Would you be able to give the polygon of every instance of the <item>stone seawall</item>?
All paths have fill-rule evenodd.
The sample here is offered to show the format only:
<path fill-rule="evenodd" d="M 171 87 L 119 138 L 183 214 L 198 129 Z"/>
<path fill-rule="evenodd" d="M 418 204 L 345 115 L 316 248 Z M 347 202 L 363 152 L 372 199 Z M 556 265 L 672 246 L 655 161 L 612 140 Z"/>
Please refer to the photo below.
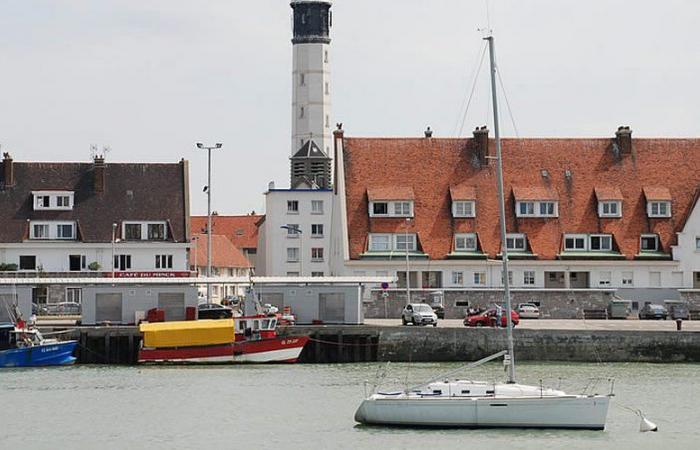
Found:
<path fill-rule="evenodd" d="M 306 362 L 332 362 L 375 361 L 409 362 L 474 361 L 495 353 L 506 348 L 506 334 L 504 329 L 479 328 L 387 327 L 365 326 L 324 326 L 320 327 L 297 327 L 285 329 L 286 333 L 295 335 L 302 334 L 310 335 L 312 339 L 305 350 L 302 360 Z M 626 331 L 550 330 L 514 329 L 517 360 L 540 361 L 600 362 L 652 362 L 661 363 L 684 362 L 700 362 L 700 332 L 674 331 Z"/>
<path fill-rule="evenodd" d="M 535 290 L 511 290 L 513 307 L 519 303 L 535 302 L 540 305 L 541 318 L 566 319 L 574 319 L 583 318 L 583 309 L 606 309 L 613 294 L 614 290 L 582 289 L 539 289 Z M 464 318 L 469 307 L 477 306 L 486 307 L 496 302 L 502 302 L 503 291 L 499 289 L 445 290 L 443 304 L 445 311 L 445 318 L 449 319 Z M 369 300 L 364 302 L 364 313 L 366 318 L 399 318 L 406 301 L 407 296 L 405 291 L 393 290 L 384 292 L 374 289 Z M 432 290 L 416 290 L 411 292 L 411 301 L 430 303 Z"/>

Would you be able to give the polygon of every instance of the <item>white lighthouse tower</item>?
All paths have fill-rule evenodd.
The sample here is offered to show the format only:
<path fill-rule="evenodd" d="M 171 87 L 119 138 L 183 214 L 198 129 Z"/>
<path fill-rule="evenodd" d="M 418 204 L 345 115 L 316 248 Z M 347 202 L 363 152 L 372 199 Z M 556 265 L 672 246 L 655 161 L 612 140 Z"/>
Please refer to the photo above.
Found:
<path fill-rule="evenodd" d="M 293 82 L 291 160 L 291 184 L 293 188 L 303 184 L 327 188 L 331 185 L 331 156 L 332 147 L 330 87 L 330 40 L 329 33 L 332 21 L 331 2 L 327 0 L 294 0 L 290 3 L 293 10 Z"/>

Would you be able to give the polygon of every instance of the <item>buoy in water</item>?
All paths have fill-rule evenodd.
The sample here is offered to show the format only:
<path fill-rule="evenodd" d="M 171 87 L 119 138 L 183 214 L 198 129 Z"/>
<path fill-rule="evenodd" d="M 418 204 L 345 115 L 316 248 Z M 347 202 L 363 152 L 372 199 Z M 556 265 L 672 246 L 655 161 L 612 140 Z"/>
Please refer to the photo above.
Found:
<path fill-rule="evenodd" d="M 640 412 L 639 414 L 641 419 L 640 426 L 640 432 L 657 432 L 658 430 L 658 426 L 654 423 L 649 420 Z"/>

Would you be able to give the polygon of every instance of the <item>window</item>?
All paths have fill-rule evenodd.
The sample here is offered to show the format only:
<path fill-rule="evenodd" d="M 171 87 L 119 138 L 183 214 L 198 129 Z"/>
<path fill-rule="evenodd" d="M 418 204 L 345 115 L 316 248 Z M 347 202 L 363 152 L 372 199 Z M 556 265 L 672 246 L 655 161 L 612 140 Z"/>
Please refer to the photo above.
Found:
<path fill-rule="evenodd" d="M 31 238 L 34 239 L 49 239 L 49 225 L 47 224 L 34 224 L 32 228 L 33 234 Z"/>
<path fill-rule="evenodd" d="M 67 287 L 66 290 L 66 297 L 65 297 L 67 302 L 72 302 L 80 304 L 82 301 L 82 288 L 71 287 Z"/>
<path fill-rule="evenodd" d="M 287 262 L 298 262 L 299 260 L 299 248 L 295 247 L 290 247 L 288 248 L 287 249 Z"/>
<path fill-rule="evenodd" d="M 323 237 L 324 233 L 324 229 L 323 224 L 312 224 L 311 227 L 311 236 L 314 237 Z"/>
<path fill-rule="evenodd" d="M 325 94 L 328 95 L 329 95 L 329 82 L 325 82 Z"/>
<path fill-rule="evenodd" d="M 527 286 L 531 286 L 535 285 L 535 272 L 533 271 L 524 271 L 523 274 L 523 284 Z"/>
<path fill-rule="evenodd" d="M 36 256 L 32 255 L 20 255 L 19 258 L 19 270 L 36 270 Z"/>
<path fill-rule="evenodd" d="M 291 271 L 286 273 L 286 276 L 291 277 L 297 277 L 299 276 L 299 272 Z"/>
<path fill-rule="evenodd" d="M 463 272 L 459 271 L 453 271 L 452 274 L 452 284 L 454 285 L 458 285 L 460 286 L 464 284 L 464 279 Z"/>
<path fill-rule="evenodd" d="M 512 271 L 508 271 L 508 280 L 509 286 L 513 286 L 513 273 Z M 501 284 L 504 284 L 503 270 L 502 272 L 501 270 Z"/>
<path fill-rule="evenodd" d="M 165 240 L 166 238 L 165 223 L 147 223 L 148 240 Z"/>
<path fill-rule="evenodd" d="M 74 228 L 72 224 L 57 224 L 57 232 L 56 237 L 59 239 L 74 239 Z"/>
<path fill-rule="evenodd" d="M 304 73 L 300 73 L 300 86 L 304 86 L 305 84 L 305 75 Z"/>
<path fill-rule="evenodd" d="M 477 241 L 475 233 L 468 233 L 466 234 L 455 234 L 455 251 L 477 251 Z"/>
<path fill-rule="evenodd" d="M 298 214 L 299 210 L 298 200 L 288 200 L 287 203 L 287 213 L 290 214 Z"/>
<path fill-rule="evenodd" d="M 649 217 L 671 217 L 671 201 L 650 201 L 647 205 L 647 212 Z"/>
<path fill-rule="evenodd" d="M 409 202 L 395 202 L 393 203 L 394 207 L 394 215 L 397 216 L 410 216 L 411 214 L 411 203 Z"/>
<path fill-rule="evenodd" d="M 388 203 L 384 202 L 373 202 L 372 207 L 372 215 L 388 215 Z"/>
<path fill-rule="evenodd" d="M 661 272 L 653 271 L 654 272 L 649 272 L 649 286 L 652 287 L 660 287 L 661 285 Z"/>
<path fill-rule="evenodd" d="M 524 234 L 506 234 L 506 244 L 507 250 L 519 251 L 522 252 L 526 251 L 527 247 L 526 242 L 526 238 Z"/>
<path fill-rule="evenodd" d="M 56 197 L 57 205 L 57 207 L 63 208 L 70 207 L 70 197 L 68 196 L 61 195 Z"/>
<path fill-rule="evenodd" d="M 34 200 L 34 210 L 71 210 L 73 206 L 73 192 L 67 191 L 33 191 L 32 193 Z"/>
<path fill-rule="evenodd" d="M 311 251 L 311 260 L 317 262 L 319 262 L 323 261 L 324 257 L 324 249 L 322 248 L 312 248 Z"/>
<path fill-rule="evenodd" d="M 173 267 L 173 255 L 155 255 L 155 268 L 158 269 L 172 269 Z"/>
<path fill-rule="evenodd" d="M 633 286 L 633 272 L 622 272 L 622 285 L 625 286 Z"/>
<path fill-rule="evenodd" d="M 128 223 L 124 225 L 124 240 L 142 240 L 141 228 L 141 224 L 133 223 Z"/>
<path fill-rule="evenodd" d="M 394 249 L 398 251 L 416 251 L 416 234 L 397 234 L 393 237 L 395 237 L 395 242 Z"/>
<path fill-rule="evenodd" d="M 286 226 L 287 234 L 287 238 L 298 238 L 301 232 L 298 224 L 287 224 Z"/>
<path fill-rule="evenodd" d="M 305 110 L 303 106 L 300 107 L 300 112 L 299 116 L 300 118 L 304 118 L 305 114 Z"/>
<path fill-rule="evenodd" d="M 598 203 L 598 213 L 599 217 L 621 217 L 621 201 L 602 201 Z"/>
<path fill-rule="evenodd" d="M 516 204 L 516 216 L 521 217 L 558 217 L 558 203 L 554 201 L 518 201 Z"/>
<path fill-rule="evenodd" d="M 390 251 L 392 246 L 390 234 L 370 234 L 369 245 L 369 251 Z"/>
<path fill-rule="evenodd" d="M 114 258 L 114 269 L 119 270 L 126 270 L 131 269 L 131 255 L 115 255 Z"/>
<path fill-rule="evenodd" d="M 320 271 L 312 271 L 311 274 L 312 277 L 322 277 L 324 276 L 324 272 Z"/>
<path fill-rule="evenodd" d="M 644 235 L 641 235 L 640 240 L 640 252 L 653 252 L 659 250 L 659 240 L 658 235 L 654 234 L 648 234 Z"/>
<path fill-rule="evenodd" d="M 590 235 L 590 251 L 612 251 L 612 239 L 611 235 Z"/>
<path fill-rule="evenodd" d="M 325 50 L 324 53 L 324 63 L 328 63 L 328 50 Z"/>
<path fill-rule="evenodd" d="M 565 235 L 565 251 L 583 251 L 587 250 L 587 239 L 586 235 Z"/>
<path fill-rule="evenodd" d="M 69 255 L 69 271 L 78 271 L 86 269 L 86 255 Z"/>
<path fill-rule="evenodd" d="M 46 195 L 35 196 L 35 209 L 46 209 L 50 208 L 50 196 Z"/>
<path fill-rule="evenodd" d="M 602 286 L 610 286 L 611 284 L 611 272 L 607 271 L 603 272 L 599 272 L 599 285 Z"/>
<path fill-rule="evenodd" d="M 311 213 L 314 214 L 323 214 L 323 200 L 312 200 L 311 203 Z"/>
<path fill-rule="evenodd" d="M 474 285 L 485 285 L 486 283 L 486 273 L 484 272 L 474 272 L 473 277 L 473 279 Z"/>
<path fill-rule="evenodd" d="M 328 128 L 330 127 L 330 124 L 329 115 L 325 115 L 325 127 Z"/>
<path fill-rule="evenodd" d="M 475 217 L 475 201 L 452 201 L 452 211 L 453 217 Z"/>
<path fill-rule="evenodd" d="M 696 250 L 700 250 L 700 237 L 696 237 Z"/>

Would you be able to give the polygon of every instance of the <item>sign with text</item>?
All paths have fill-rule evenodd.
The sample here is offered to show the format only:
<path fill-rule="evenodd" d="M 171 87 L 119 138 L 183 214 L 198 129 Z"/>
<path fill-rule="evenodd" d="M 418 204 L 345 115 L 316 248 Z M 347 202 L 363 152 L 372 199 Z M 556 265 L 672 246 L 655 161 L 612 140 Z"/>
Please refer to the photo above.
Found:
<path fill-rule="evenodd" d="M 114 271 L 114 278 L 173 278 L 190 277 L 192 272 L 185 271 Z M 104 276 L 111 277 L 111 272 Z"/>

